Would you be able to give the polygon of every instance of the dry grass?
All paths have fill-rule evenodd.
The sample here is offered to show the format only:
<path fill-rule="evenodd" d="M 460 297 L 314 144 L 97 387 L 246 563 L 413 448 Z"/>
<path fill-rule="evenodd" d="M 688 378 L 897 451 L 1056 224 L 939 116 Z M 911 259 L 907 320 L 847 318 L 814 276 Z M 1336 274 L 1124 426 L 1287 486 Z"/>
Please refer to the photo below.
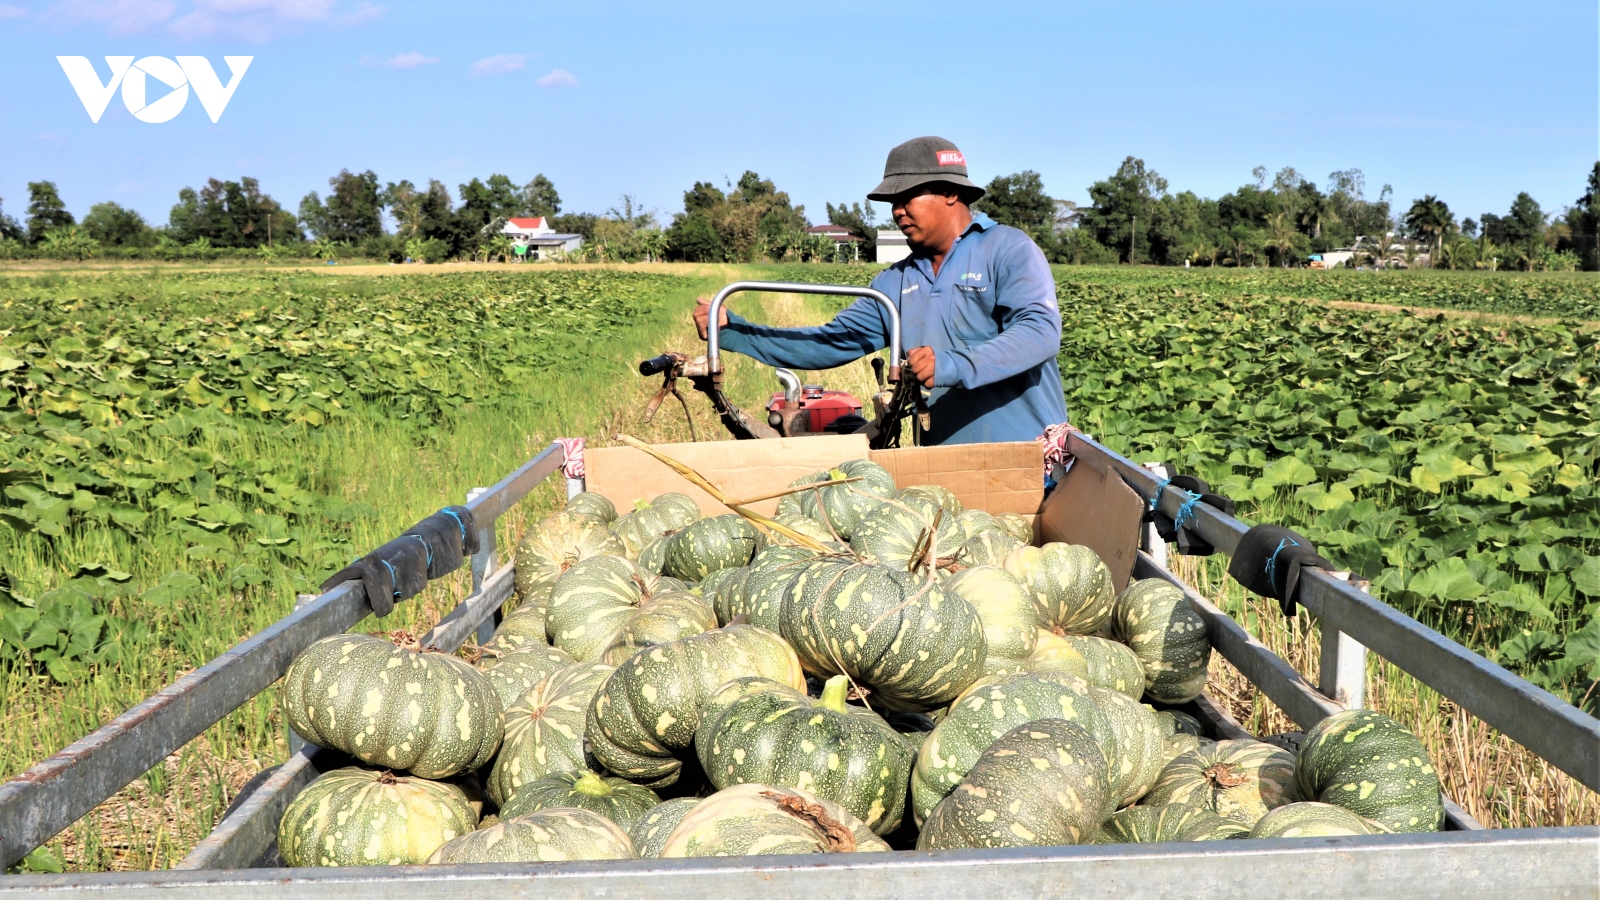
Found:
<path fill-rule="evenodd" d="M 1419 736 L 1438 768 L 1446 793 L 1488 827 L 1550 827 L 1600 823 L 1600 794 L 1591 791 L 1386 660 L 1368 654 L 1367 706 L 1398 719 Z M 1273 601 L 1254 597 L 1225 575 L 1225 558 L 1175 557 L 1172 569 L 1315 684 L 1318 668 L 1321 633 L 1306 613 L 1286 621 Z M 1298 729 L 1287 716 L 1219 655 L 1213 655 L 1207 691 L 1248 730 L 1261 736 Z"/>

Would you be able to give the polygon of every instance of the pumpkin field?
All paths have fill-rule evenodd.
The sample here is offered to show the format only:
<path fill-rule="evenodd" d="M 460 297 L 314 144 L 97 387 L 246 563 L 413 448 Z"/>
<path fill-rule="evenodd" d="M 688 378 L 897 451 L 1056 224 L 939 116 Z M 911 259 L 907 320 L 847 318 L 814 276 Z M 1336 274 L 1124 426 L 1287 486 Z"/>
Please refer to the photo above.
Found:
<path fill-rule="evenodd" d="M 694 298 L 738 277 L 865 284 L 877 270 L 857 265 L 391 268 L 376 274 L 284 269 L 125 268 L 0 273 L 0 668 L 0 779 L 13 776 L 284 615 L 334 571 L 475 486 L 490 484 L 560 436 L 582 435 L 598 446 L 622 430 L 649 441 L 688 440 L 683 411 L 670 402 L 646 425 L 638 415 L 656 384 L 635 374 L 638 359 L 696 346 L 686 315 Z M 1296 528 L 1337 565 L 1368 578 L 1377 597 L 1587 711 L 1600 716 L 1600 284 L 1592 276 L 1056 267 L 1065 332 L 1059 360 L 1072 423 L 1120 453 L 1200 476 L 1239 504 L 1239 518 Z M 248 703 L 30 857 L 31 871 L 165 868 L 203 837 L 247 779 L 289 753 L 281 684 Z M 1412 730 L 1435 761 L 1446 792 L 1491 827 L 1600 822 L 1600 799 L 1374 655 L 1369 661 L 1369 704 Z M 1179 559 L 1174 568 L 1302 672 L 1316 673 L 1316 629 L 1306 613 L 1290 620 L 1225 577 L 1226 558 Z M 1264 734 L 1289 729 L 1288 720 L 1222 660 L 1212 659 L 1209 692 L 1249 729 Z M 461 573 L 358 630 L 426 630 L 468 590 Z M 738 306 L 749 317 L 789 325 L 822 322 L 840 301 L 744 296 Z M 730 394 L 747 408 L 775 388 L 768 369 L 730 358 Z M 544 487 L 502 522 L 504 548 L 559 502 Z M 871 371 L 856 364 L 806 378 L 864 396 Z M 635 785 L 574 775 L 564 789 L 626 802 Z M 725 437 L 702 396 L 687 398 L 700 440 Z M 842 684 L 815 702 L 783 694 L 762 703 L 812 703 L 843 716 Z M 597 645 L 590 661 L 635 664 Z M 510 796 L 511 772 L 487 789 Z"/>

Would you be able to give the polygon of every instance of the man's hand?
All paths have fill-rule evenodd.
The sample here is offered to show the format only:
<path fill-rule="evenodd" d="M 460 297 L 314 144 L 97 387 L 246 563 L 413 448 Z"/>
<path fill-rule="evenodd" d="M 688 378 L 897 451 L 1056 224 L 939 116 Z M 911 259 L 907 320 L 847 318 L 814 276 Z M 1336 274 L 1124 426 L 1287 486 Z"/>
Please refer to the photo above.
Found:
<path fill-rule="evenodd" d="M 706 340 L 708 336 L 708 327 L 711 299 L 705 296 L 697 297 L 697 303 L 694 313 L 694 319 L 701 340 Z M 719 309 L 719 318 L 718 325 L 719 329 L 724 328 L 728 325 L 728 316 L 727 311 L 725 307 Z"/>
<path fill-rule="evenodd" d="M 931 347 L 922 346 L 911 349 L 908 355 L 907 361 L 914 377 L 926 388 L 934 388 L 935 368 L 935 352 Z"/>

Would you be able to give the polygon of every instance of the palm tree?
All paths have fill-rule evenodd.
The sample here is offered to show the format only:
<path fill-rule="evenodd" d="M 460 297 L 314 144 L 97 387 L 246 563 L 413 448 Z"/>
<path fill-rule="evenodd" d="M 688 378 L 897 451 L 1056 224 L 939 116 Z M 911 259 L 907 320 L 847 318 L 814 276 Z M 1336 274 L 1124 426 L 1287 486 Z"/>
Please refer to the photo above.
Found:
<path fill-rule="evenodd" d="M 1413 233 L 1422 235 L 1428 238 L 1431 251 L 1436 254 L 1444 239 L 1456 226 L 1454 218 L 1447 205 L 1434 195 L 1426 195 L 1422 198 L 1414 201 L 1404 220 L 1406 225 Z"/>
<path fill-rule="evenodd" d="M 1277 251 L 1278 259 L 1283 268 L 1288 268 L 1287 259 L 1294 247 L 1294 238 L 1296 231 L 1291 222 L 1289 214 L 1281 212 L 1268 217 L 1268 239 L 1266 245 L 1268 249 Z"/>

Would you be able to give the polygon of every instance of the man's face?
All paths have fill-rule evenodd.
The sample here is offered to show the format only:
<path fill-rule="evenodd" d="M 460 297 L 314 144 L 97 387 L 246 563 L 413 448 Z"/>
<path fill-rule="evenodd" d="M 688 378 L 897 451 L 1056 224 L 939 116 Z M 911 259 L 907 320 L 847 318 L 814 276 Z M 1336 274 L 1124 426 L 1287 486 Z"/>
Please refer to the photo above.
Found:
<path fill-rule="evenodd" d="M 951 238 L 965 207 L 949 189 L 939 185 L 923 185 L 895 197 L 891 202 L 892 215 L 896 224 L 913 247 L 940 247 Z"/>

